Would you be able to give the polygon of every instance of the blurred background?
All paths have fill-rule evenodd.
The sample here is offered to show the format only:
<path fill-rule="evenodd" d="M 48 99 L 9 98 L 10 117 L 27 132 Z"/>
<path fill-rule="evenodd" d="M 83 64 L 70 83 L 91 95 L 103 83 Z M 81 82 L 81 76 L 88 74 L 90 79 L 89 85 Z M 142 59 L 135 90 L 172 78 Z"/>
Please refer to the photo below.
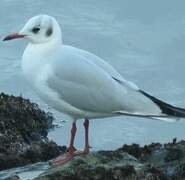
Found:
<path fill-rule="evenodd" d="M 181 0 L 177 1 L 161 0 L 152 1 L 148 0 L 132 1 L 134 0 L 119 0 L 115 1 L 111 0 L 51 0 L 1 0 L 0 11 L 0 39 L 12 32 L 19 31 L 30 17 L 40 14 L 48 14 L 55 17 L 61 26 L 63 35 L 63 43 L 87 50 L 103 58 L 122 74 L 125 78 L 134 82 L 142 89 L 151 94 L 169 103 L 185 108 L 185 22 L 185 1 Z M 114 118 L 92 120 L 90 126 L 90 139 L 93 150 L 106 149 L 114 149 L 119 147 L 126 143 L 130 144 L 132 143 L 147 144 L 153 142 L 166 142 L 177 136 L 179 140 L 185 138 L 185 122 L 168 123 L 159 121 L 132 117 L 118 117 Z M 18 41 L 0 42 L 0 91 L 11 94 L 18 95 L 31 99 L 31 101 L 38 103 L 43 109 L 48 110 L 47 105 L 33 92 L 25 81 L 21 73 L 20 63 L 22 54 L 28 42 Z M 59 124 L 61 121 L 65 120 L 61 127 L 54 130 L 49 133 L 49 137 L 61 145 L 67 145 L 69 137 L 71 125 L 68 117 L 49 108 L 55 117 L 55 123 Z M 78 133 L 76 143 L 78 148 L 83 148 L 83 128 L 82 121 L 78 121 Z"/>

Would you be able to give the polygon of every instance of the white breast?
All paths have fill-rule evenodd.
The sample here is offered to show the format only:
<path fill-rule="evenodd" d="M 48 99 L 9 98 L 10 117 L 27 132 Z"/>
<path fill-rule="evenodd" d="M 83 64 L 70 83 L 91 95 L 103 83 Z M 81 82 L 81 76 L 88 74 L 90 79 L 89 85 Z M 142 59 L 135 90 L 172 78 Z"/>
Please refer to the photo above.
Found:
<path fill-rule="evenodd" d="M 34 90 L 46 103 L 54 108 L 54 109 L 72 116 L 78 118 L 82 117 L 88 112 L 84 112 L 72 106 L 66 102 L 61 99 L 63 98 L 54 91 L 48 87 L 47 82 L 48 77 L 53 73 L 52 70 L 52 63 L 47 63 L 47 61 L 51 61 L 50 56 L 52 56 L 52 53 L 48 54 L 47 58 L 43 58 L 39 52 L 34 50 L 37 48 L 33 48 L 32 45 L 28 45 L 24 52 L 22 59 L 21 65 L 24 76 Z"/>

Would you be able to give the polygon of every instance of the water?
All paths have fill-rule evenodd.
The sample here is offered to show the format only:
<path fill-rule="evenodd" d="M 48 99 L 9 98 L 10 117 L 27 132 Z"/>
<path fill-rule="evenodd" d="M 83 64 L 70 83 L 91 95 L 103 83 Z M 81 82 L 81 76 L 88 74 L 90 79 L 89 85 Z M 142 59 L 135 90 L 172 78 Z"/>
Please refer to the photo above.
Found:
<path fill-rule="evenodd" d="M 44 171 L 48 169 L 48 163 L 38 163 L 30 165 L 29 165 L 22 167 L 17 168 L 13 168 L 9 170 L 1 171 L 0 174 L 0 180 L 2 180 L 9 177 L 10 176 L 18 175 L 21 179 L 22 180 L 30 180 L 36 177 L 40 174 L 44 172 Z"/>
<path fill-rule="evenodd" d="M 68 44 L 90 51 L 103 58 L 115 67 L 125 78 L 134 82 L 142 89 L 172 104 L 185 107 L 185 86 L 184 79 L 185 73 L 184 69 L 185 65 L 185 10 L 184 12 L 185 1 L 181 0 L 177 1 L 160 0 L 152 1 L 144 0 L 140 1 L 120 0 L 115 1 L 111 0 L 104 0 L 100 1 L 90 0 L 52 0 L 39 1 L 35 0 L 1 0 L 0 11 L 0 24 L 1 22 L 0 35 L 1 39 L 10 32 L 18 31 L 30 17 L 41 13 L 45 13 L 56 17 L 62 27 L 63 35 L 63 41 Z M 92 121 L 90 129 L 90 139 L 93 150 L 106 149 L 114 149 L 119 147 L 124 143 L 135 143 L 144 144 L 154 142 L 166 142 L 175 137 L 179 139 L 184 139 L 185 135 L 184 131 L 185 123 L 183 122 L 169 123 L 133 117 L 118 117 Z M 20 63 L 21 56 L 27 42 L 19 41 L 13 41 L 8 43 L 0 42 L 0 91 L 17 95 L 23 94 L 23 97 L 29 98 L 33 101 L 39 103 L 42 108 L 46 108 L 45 103 L 32 91 L 24 80 L 21 74 Z M 53 111 L 56 117 L 56 121 L 63 120 L 67 120 L 62 127 L 55 129 L 55 131 L 50 132 L 49 137 L 61 145 L 67 144 L 69 137 L 70 128 L 71 124 L 66 116 Z M 76 145 L 79 149 L 83 147 L 83 129 L 82 122 L 78 121 L 78 133 L 76 141 Z"/>

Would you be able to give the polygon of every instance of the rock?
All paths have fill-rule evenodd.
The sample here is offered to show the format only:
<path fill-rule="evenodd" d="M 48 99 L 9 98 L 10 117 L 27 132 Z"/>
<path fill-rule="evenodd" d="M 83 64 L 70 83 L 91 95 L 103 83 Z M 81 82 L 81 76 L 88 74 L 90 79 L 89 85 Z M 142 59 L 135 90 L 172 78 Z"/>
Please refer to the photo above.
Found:
<path fill-rule="evenodd" d="M 72 161 L 65 165 L 56 167 L 50 169 L 39 177 L 35 178 L 35 180 L 59 180 L 57 179 L 64 180 L 116 180 L 147 179 L 149 177 L 155 179 L 165 179 L 165 175 L 161 171 L 156 169 L 152 167 L 148 167 L 144 166 L 141 162 L 134 157 L 125 152 L 117 151 L 100 151 L 98 152 L 94 152 L 88 155 L 79 157 L 75 157 Z"/>
<path fill-rule="evenodd" d="M 185 141 L 178 141 L 180 142 L 173 141 L 172 143 L 168 143 L 163 145 L 159 143 L 154 143 L 141 147 L 137 144 L 129 145 L 123 145 L 123 147 L 118 149 L 114 151 L 103 151 L 93 152 L 88 155 L 76 157 L 70 162 L 63 166 L 52 167 L 44 173 L 35 179 L 36 180 L 95 180 L 138 180 L 142 179 L 147 180 L 181 180 L 185 179 Z"/>
<path fill-rule="evenodd" d="M 43 111 L 39 109 L 38 105 L 20 97 L 11 96 L 1 93 L 0 96 L 0 170 L 6 169 L 18 166 L 20 166 L 39 161 L 45 161 L 49 159 L 54 158 L 62 152 L 62 148 L 58 146 L 53 142 L 48 140 L 47 136 L 49 128 L 51 128 L 53 119 L 52 115 Z"/>
<path fill-rule="evenodd" d="M 21 180 L 19 176 L 15 175 L 13 175 L 9 177 L 3 180 Z"/>
<path fill-rule="evenodd" d="M 145 145 L 144 147 L 134 146 L 136 145 L 130 145 L 129 147 L 125 148 L 126 145 L 119 149 L 119 151 L 127 152 L 130 153 L 130 149 L 137 147 L 136 149 L 141 153 L 138 154 L 140 155 L 132 153 L 132 155 L 136 156 L 137 155 L 138 161 L 139 159 L 141 163 L 146 166 L 149 165 L 153 167 L 157 170 L 158 170 L 164 174 L 165 174 L 166 178 L 171 180 L 172 179 L 178 179 L 180 180 L 184 178 L 185 180 L 185 141 L 181 141 L 177 142 L 174 139 L 172 143 L 168 143 L 163 145 L 159 143 L 153 143 L 149 145 Z"/>
<path fill-rule="evenodd" d="M 52 168 L 41 176 L 35 179 L 38 180 L 42 180 L 57 179 L 57 178 L 61 180 L 85 180 L 89 179 L 104 180 L 119 179 L 119 177 L 130 177 L 135 176 L 136 172 L 135 167 L 138 169 L 142 169 L 142 165 L 133 157 L 127 154 L 122 152 L 116 153 L 113 151 L 98 151 L 100 152 L 95 152 L 88 155 L 84 156 L 75 157 L 72 161 L 64 166 L 60 166 L 53 168 Z"/>

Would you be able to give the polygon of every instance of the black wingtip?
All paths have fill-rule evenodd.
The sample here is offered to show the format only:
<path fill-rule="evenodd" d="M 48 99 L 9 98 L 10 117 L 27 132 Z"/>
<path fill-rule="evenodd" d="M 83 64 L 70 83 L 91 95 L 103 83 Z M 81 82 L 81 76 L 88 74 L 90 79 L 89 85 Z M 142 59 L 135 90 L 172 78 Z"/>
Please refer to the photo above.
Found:
<path fill-rule="evenodd" d="M 165 102 L 160 100 L 157 98 L 153 96 L 152 96 L 144 91 L 140 90 L 139 90 L 142 94 L 150 99 L 161 109 L 162 113 L 172 116 L 176 117 L 185 118 L 185 109 L 173 106 Z"/>

